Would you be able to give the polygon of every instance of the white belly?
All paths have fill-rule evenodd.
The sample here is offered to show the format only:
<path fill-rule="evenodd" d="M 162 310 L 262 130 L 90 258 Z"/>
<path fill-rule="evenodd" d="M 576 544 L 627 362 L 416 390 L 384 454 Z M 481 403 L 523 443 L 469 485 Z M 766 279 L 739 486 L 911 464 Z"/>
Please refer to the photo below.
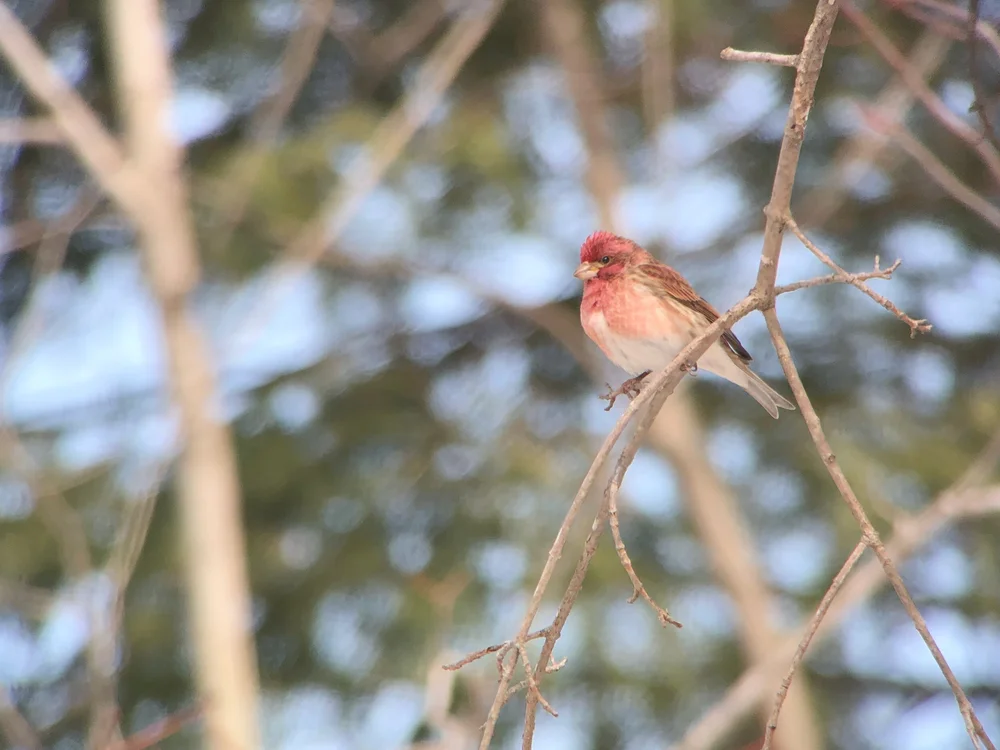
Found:
<path fill-rule="evenodd" d="M 600 341 L 605 352 L 614 363 L 633 376 L 649 370 L 655 372 L 666 367 L 690 340 L 644 339 L 629 338 L 618 335 L 610 329 L 602 312 L 595 312 L 590 316 L 588 323 L 596 339 Z"/>
<path fill-rule="evenodd" d="M 588 317 L 588 326 L 593 338 L 598 341 L 609 358 L 618 366 L 633 376 L 649 370 L 655 373 L 665 368 L 698 334 L 694 331 L 679 332 L 677 336 L 654 338 L 632 338 L 621 336 L 610 329 L 602 312 L 596 310 Z M 721 343 L 716 342 L 697 360 L 700 368 L 743 386 L 747 376 L 728 354 Z"/>

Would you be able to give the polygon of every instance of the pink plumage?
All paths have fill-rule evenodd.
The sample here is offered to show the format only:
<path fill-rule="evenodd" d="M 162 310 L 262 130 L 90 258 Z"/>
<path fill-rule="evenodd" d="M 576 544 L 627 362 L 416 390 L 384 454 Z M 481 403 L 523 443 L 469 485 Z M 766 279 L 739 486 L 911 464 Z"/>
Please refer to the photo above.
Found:
<path fill-rule="evenodd" d="M 640 382 L 649 372 L 662 370 L 695 338 L 720 316 L 718 312 L 696 292 L 678 272 L 658 261 L 635 242 L 606 231 L 598 231 L 589 236 L 580 247 L 580 265 L 574 275 L 585 282 L 580 312 L 583 329 L 610 360 L 635 377 L 624 383 L 617 393 L 632 395 L 638 392 Z M 790 402 L 772 389 L 749 369 L 750 355 L 731 331 L 727 330 L 698 361 L 698 366 L 742 387 L 777 419 L 778 408 L 795 409 Z"/>

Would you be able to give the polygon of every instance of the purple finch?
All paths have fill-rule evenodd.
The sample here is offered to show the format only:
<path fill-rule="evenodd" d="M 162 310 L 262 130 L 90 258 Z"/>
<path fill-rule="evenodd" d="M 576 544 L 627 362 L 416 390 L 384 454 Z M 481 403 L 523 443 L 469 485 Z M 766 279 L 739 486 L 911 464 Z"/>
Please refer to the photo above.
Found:
<path fill-rule="evenodd" d="M 677 271 L 659 262 L 634 241 L 600 230 L 587 238 L 581 247 L 580 264 L 574 275 L 585 282 L 580 314 L 583 328 L 610 360 L 633 376 L 618 389 L 605 396 L 611 408 L 617 395 L 635 396 L 639 391 L 641 382 L 650 372 L 662 370 L 720 315 Z M 748 368 L 752 358 L 731 330 L 725 329 L 723 334 L 696 363 L 688 363 L 685 368 L 694 372 L 699 366 L 743 388 L 776 419 L 780 408 L 794 410 L 794 405 L 775 391 Z"/>

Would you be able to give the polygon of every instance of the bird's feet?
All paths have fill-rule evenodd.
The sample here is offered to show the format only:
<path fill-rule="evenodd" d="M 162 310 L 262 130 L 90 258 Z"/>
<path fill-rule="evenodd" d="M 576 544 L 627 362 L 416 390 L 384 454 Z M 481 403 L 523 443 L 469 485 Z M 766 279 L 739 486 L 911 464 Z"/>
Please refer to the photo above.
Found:
<path fill-rule="evenodd" d="M 626 396 L 631 400 L 640 393 L 642 380 L 652 372 L 648 370 L 636 376 L 625 381 L 616 389 L 612 390 L 609 384 L 605 383 L 609 393 L 600 396 L 600 399 L 610 401 L 604 411 L 610 411 L 614 404 L 617 397 L 622 395 Z"/>
<path fill-rule="evenodd" d="M 697 362 L 691 361 L 690 360 L 681 364 L 679 368 L 681 372 L 685 372 L 691 375 L 696 375 L 698 371 L 698 367 Z"/>

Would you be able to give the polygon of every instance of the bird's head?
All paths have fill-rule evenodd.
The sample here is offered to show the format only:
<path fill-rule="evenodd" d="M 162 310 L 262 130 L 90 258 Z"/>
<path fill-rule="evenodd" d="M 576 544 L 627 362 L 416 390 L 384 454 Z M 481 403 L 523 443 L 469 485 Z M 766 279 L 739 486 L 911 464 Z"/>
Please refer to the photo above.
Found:
<path fill-rule="evenodd" d="M 606 231 L 599 231 L 590 235 L 581 246 L 580 255 L 580 264 L 573 275 L 586 282 L 596 277 L 606 281 L 624 272 L 630 267 L 652 261 L 651 256 L 633 241 Z"/>

